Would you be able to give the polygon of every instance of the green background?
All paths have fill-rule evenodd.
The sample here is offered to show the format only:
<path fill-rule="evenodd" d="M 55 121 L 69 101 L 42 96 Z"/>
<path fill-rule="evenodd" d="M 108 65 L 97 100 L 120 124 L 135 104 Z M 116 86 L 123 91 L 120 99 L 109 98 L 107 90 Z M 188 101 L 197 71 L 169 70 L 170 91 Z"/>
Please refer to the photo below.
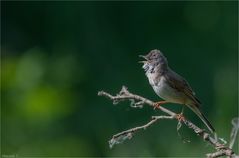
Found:
<path fill-rule="evenodd" d="M 209 144 L 205 143 L 190 130 L 183 126 L 179 131 L 184 140 L 178 136 L 176 128 L 177 121 L 163 120 L 144 131 L 139 132 L 130 140 L 111 149 L 107 144 L 112 135 L 129 128 L 141 125 L 149 121 L 152 115 L 161 115 L 162 113 L 146 106 L 142 109 L 131 109 L 128 101 L 114 106 L 111 101 L 103 97 L 97 97 L 97 91 L 102 90 L 115 94 L 120 90 L 122 85 L 126 85 L 130 91 L 156 101 L 160 100 L 153 91 L 148 82 L 143 70 L 138 62 L 140 59 L 138 55 L 147 53 L 153 49 L 160 49 L 168 59 L 170 67 L 188 80 L 190 84 L 203 104 L 202 109 L 217 131 L 219 136 L 229 141 L 231 126 L 231 119 L 238 115 L 237 92 L 238 83 L 238 55 L 238 2 L 233 2 L 1 2 L 1 139 L 1 150 L 4 155 L 16 154 L 20 156 L 200 156 L 213 151 Z M 187 117 L 202 128 L 206 128 L 193 112 L 187 109 L 185 113 Z M 181 105 L 169 104 L 165 106 L 176 112 L 181 112 Z M 238 153 L 237 143 L 234 147 Z M 190 143 L 183 142 L 190 139 Z"/>

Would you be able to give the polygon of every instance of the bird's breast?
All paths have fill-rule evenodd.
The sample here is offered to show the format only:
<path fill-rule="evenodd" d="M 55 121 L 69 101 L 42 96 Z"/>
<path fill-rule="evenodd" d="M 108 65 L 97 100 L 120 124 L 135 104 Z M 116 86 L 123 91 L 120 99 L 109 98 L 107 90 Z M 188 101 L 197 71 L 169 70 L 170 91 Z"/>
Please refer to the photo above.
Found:
<path fill-rule="evenodd" d="M 158 80 L 158 82 L 152 81 L 151 81 L 153 84 L 150 83 L 152 86 L 156 94 L 161 97 L 161 98 L 165 100 L 173 103 L 177 103 L 184 104 L 185 100 L 185 95 L 177 90 L 170 86 L 168 82 L 166 81 L 165 77 L 161 76 Z"/>

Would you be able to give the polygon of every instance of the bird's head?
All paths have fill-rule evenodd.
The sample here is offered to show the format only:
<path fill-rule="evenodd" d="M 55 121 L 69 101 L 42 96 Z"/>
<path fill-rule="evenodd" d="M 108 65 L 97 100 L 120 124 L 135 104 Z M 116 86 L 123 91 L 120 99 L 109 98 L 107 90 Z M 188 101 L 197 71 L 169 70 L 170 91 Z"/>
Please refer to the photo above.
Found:
<path fill-rule="evenodd" d="M 143 69 L 147 72 L 148 70 L 153 69 L 156 67 L 160 69 L 166 69 L 168 65 L 167 59 L 166 58 L 160 50 L 154 49 L 155 50 L 151 50 L 148 54 L 144 56 L 145 55 L 141 55 L 139 56 L 145 59 L 145 60 L 139 62 L 141 63 L 145 64 L 143 65 Z"/>

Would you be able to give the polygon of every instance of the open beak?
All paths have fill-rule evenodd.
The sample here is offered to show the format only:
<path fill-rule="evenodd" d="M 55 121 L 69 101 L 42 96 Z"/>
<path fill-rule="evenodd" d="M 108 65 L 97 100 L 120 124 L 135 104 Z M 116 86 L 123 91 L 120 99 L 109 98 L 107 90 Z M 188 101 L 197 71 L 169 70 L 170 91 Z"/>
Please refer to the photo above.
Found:
<path fill-rule="evenodd" d="M 138 61 L 138 63 L 142 63 L 145 64 L 147 61 Z"/>
<path fill-rule="evenodd" d="M 143 63 L 144 64 L 149 60 L 145 57 L 147 56 L 139 55 L 139 57 L 143 58 L 147 61 L 140 61 L 137 63 Z"/>
<path fill-rule="evenodd" d="M 147 57 L 142 55 L 139 55 L 139 57 L 144 58 L 146 61 L 147 59 Z"/>

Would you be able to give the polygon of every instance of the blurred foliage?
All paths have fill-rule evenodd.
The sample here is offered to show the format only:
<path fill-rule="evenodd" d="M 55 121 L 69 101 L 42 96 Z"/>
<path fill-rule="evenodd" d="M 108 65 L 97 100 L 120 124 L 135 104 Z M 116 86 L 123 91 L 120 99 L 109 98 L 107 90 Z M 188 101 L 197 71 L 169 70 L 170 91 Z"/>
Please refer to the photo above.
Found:
<path fill-rule="evenodd" d="M 2 154 L 17 154 L 21 156 L 201 156 L 213 150 L 187 128 L 180 129 L 182 136 L 191 141 L 185 144 L 178 135 L 176 129 L 177 122 L 162 120 L 157 126 L 153 126 L 145 131 L 137 134 L 133 139 L 109 150 L 108 141 L 112 135 L 128 128 L 143 124 L 149 120 L 151 115 L 157 115 L 162 114 L 147 107 L 140 109 L 131 109 L 127 103 L 122 103 L 118 106 L 113 106 L 109 100 L 97 96 L 97 90 L 103 90 L 113 93 L 117 93 L 123 84 L 128 86 L 130 91 L 154 100 L 159 100 L 148 83 L 140 64 L 137 63 L 139 54 L 145 54 L 152 49 L 160 49 L 167 56 L 170 67 L 186 78 L 193 88 L 203 103 L 202 108 L 218 132 L 219 136 L 229 140 L 232 126 L 230 122 L 232 118 L 238 116 L 238 69 L 237 55 L 238 47 L 238 2 L 146 2 L 26 2 L 1 2 L 1 123 L 1 148 Z M 205 128 L 201 122 L 190 110 L 186 110 L 186 114 L 192 121 Z M 181 105 L 168 105 L 169 108 L 177 112 L 181 110 Z M 238 142 L 234 148 L 238 153 Z"/>

